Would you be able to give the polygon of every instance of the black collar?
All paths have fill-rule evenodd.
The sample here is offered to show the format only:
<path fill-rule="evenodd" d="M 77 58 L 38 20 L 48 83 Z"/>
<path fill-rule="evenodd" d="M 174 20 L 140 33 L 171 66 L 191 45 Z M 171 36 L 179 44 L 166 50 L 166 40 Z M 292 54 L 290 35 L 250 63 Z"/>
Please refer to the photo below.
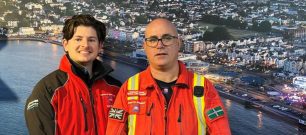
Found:
<path fill-rule="evenodd" d="M 93 71 L 92 69 L 93 76 L 91 79 L 90 76 L 86 68 L 78 64 L 71 59 L 67 53 L 67 57 L 72 66 L 71 68 L 73 73 L 80 77 L 87 85 L 87 86 L 91 86 L 94 81 L 98 79 L 102 78 L 106 75 L 113 71 L 113 70 L 109 65 L 105 64 L 97 59 L 93 61 Z"/>

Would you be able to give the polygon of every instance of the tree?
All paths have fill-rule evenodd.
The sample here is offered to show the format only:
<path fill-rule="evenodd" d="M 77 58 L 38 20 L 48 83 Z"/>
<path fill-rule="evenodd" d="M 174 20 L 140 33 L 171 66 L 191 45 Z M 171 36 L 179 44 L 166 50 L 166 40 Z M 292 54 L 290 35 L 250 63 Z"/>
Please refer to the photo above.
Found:
<path fill-rule="evenodd" d="M 135 18 L 135 22 L 141 24 L 146 24 L 148 21 L 148 19 L 146 15 L 139 15 L 141 16 L 136 16 Z"/>
<path fill-rule="evenodd" d="M 252 28 L 252 30 L 258 31 L 258 29 L 259 25 L 257 21 L 255 21 L 251 22 L 253 23 Z"/>
<path fill-rule="evenodd" d="M 264 21 L 259 24 L 259 28 L 258 31 L 263 32 L 270 32 L 271 30 L 272 25 L 271 24 L 269 21 Z"/>
<path fill-rule="evenodd" d="M 205 32 L 203 36 L 202 40 L 207 41 L 215 41 L 228 40 L 232 38 L 232 36 L 225 27 L 215 27 L 212 32 L 208 31 Z"/>
<path fill-rule="evenodd" d="M 10 13 L 6 14 L 7 15 L 3 18 L 7 21 L 17 21 L 21 18 L 24 18 L 17 13 L 13 12 L 14 13 Z"/>

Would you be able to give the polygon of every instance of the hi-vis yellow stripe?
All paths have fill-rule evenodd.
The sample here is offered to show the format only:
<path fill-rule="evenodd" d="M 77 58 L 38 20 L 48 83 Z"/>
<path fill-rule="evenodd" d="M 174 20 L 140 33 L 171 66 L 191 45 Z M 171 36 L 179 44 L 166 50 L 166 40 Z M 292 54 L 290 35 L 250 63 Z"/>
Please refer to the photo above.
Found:
<path fill-rule="evenodd" d="M 128 126 L 129 132 L 128 130 L 128 135 L 135 135 L 136 120 L 136 118 L 137 118 L 135 114 L 131 115 L 129 115 L 128 118 Z"/>
<path fill-rule="evenodd" d="M 128 90 L 138 90 L 139 88 L 139 81 L 138 83 L 139 79 L 139 73 L 133 76 L 128 79 Z"/>
<path fill-rule="evenodd" d="M 205 135 L 206 133 L 206 123 L 204 115 L 204 111 L 205 105 L 204 95 L 201 97 L 199 97 L 193 96 L 193 99 L 196 110 L 197 115 L 198 129 L 198 135 Z M 198 86 L 202 86 L 204 89 L 204 76 L 196 74 L 197 73 L 194 73 L 193 82 L 193 87 Z"/>
<path fill-rule="evenodd" d="M 131 96 L 127 97 L 128 102 L 130 100 L 138 100 L 138 96 Z"/>
<path fill-rule="evenodd" d="M 128 118 L 128 126 L 129 132 L 128 130 L 128 135 L 135 135 L 135 131 L 136 125 L 137 115 L 133 114 L 134 115 L 129 115 Z M 133 76 L 128 79 L 128 90 L 139 90 L 139 73 Z M 127 101 L 128 100 L 138 100 L 138 96 L 134 96 L 132 97 L 128 97 Z"/>

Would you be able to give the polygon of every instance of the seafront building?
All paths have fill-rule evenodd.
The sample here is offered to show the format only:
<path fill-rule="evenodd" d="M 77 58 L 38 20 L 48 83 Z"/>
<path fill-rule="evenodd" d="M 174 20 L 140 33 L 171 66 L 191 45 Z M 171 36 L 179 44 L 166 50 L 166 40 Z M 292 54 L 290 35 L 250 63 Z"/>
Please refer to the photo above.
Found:
<path fill-rule="evenodd" d="M 306 91 L 306 76 L 297 76 L 293 78 L 293 85 L 299 89 Z"/>

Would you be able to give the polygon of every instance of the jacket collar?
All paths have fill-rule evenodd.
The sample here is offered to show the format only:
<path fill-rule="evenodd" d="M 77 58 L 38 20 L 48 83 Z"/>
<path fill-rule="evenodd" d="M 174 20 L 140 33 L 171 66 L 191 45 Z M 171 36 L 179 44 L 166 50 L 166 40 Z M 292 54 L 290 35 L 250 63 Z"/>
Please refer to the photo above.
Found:
<path fill-rule="evenodd" d="M 70 58 L 68 54 L 67 54 L 62 57 L 59 68 L 60 69 L 66 72 L 72 73 L 81 78 L 85 81 L 90 78 L 87 70 L 83 67 L 79 65 L 72 60 Z M 98 79 L 103 77 L 109 73 L 113 71 L 113 69 L 108 65 L 103 63 L 98 60 L 94 60 L 93 65 L 93 77 L 94 79 Z"/>
<path fill-rule="evenodd" d="M 183 62 L 179 61 L 178 60 L 179 66 L 179 75 L 177 80 L 174 86 L 181 87 L 189 88 L 190 77 L 190 73 L 187 69 Z M 143 79 L 141 79 L 143 86 L 140 86 L 144 89 L 151 89 L 155 87 L 153 86 L 157 84 L 156 83 L 151 73 L 150 66 L 148 66 L 147 69 L 142 72 L 142 74 L 140 74 Z"/>

